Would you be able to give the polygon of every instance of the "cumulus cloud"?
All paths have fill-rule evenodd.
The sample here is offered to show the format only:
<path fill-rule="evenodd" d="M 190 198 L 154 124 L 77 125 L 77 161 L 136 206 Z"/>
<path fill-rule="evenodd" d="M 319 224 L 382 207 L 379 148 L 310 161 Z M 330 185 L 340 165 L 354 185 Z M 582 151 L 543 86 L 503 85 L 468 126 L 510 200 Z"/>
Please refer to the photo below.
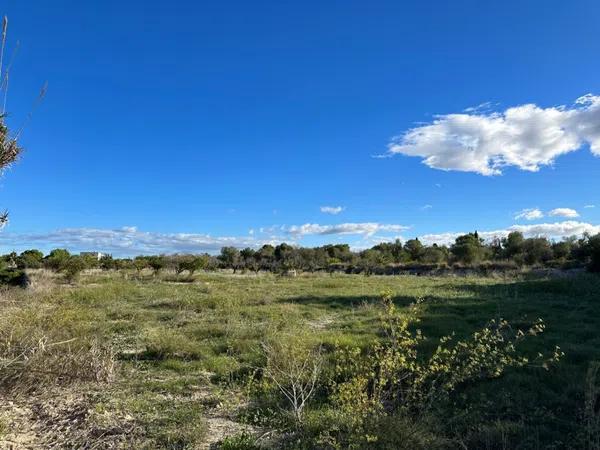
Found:
<path fill-rule="evenodd" d="M 542 236 L 551 239 L 561 239 L 572 236 L 582 236 L 585 232 L 593 235 L 600 233 L 600 225 L 595 225 L 587 223 L 575 221 L 563 221 L 565 222 L 524 225 L 514 225 L 505 229 L 489 231 L 480 231 L 479 236 L 488 241 L 494 238 L 506 237 L 510 232 L 519 231 L 526 237 L 535 237 Z M 429 234 L 418 237 L 422 242 L 430 245 L 434 243 L 447 245 L 452 244 L 458 236 L 466 234 L 465 232 L 448 232 L 437 234 Z"/>
<path fill-rule="evenodd" d="M 118 229 L 68 228 L 45 233 L 28 233 L 22 234 L 0 233 L 0 245 L 11 248 L 29 248 L 33 247 L 50 248 L 67 248 L 72 251 L 96 250 L 121 255 L 172 253 L 185 253 L 218 252 L 222 246 L 248 247 L 258 247 L 267 243 L 271 244 L 281 242 L 278 238 L 257 239 L 252 236 L 238 237 L 216 237 L 206 234 L 178 233 L 161 233 L 140 231 L 135 227 L 125 227 Z"/>
<path fill-rule="evenodd" d="M 366 223 L 344 223 L 333 225 L 306 224 L 300 225 L 295 225 L 285 228 L 290 235 L 298 237 L 309 235 L 335 235 L 333 234 L 345 235 L 360 234 L 370 236 L 378 232 L 400 232 L 411 228 L 406 226 L 393 224 L 384 224 L 368 222 Z"/>
<path fill-rule="evenodd" d="M 569 208 L 558 208 L 551 210 L 548 214 L 551 216 L 556 216 L 560 217 L 573 218 L 579 217 L 579 215 L 577 211 L 573 209 Z"/>
<path fill-rule="evenodd" d="M 529 209 L 524 209 L 515 215 L 514 219 L 517 220 L 523 219 L 528 220 L 534 220 L 539 219 L 544 217 L 543 213 L 540 209 L 536 208 L 531 208 Z"/>
<path fill-rule="evenodd" d="M 423 163 L 434 169 L 474 172 L 485 175 L 499 175 L 504 167 L 513 166 L 525 171 L 537 171 L 542 166 L 552 164 L 558 156 L 578 150 L 587 142 L 593 154 L 600 156 L 600 97 L 588 94 L 577 99 L 573 105 L 542 108 L 534 104 L 526 104 L 509 108 L 502 112 L 486 112 L 476 108 L 462 113 L 439 115 L 430 123 L 410 129 L 401 136 L 394 139 L 388 146 L 388 155 L 399 154 L 423 158 Z"/>
<path fill-rule="evenodd" d="M 345 208 L 346 207 L 338 206 L 321 206 L 319 210 L 323 213 L 329 214 L 336 215 L 342 212 Z"/>

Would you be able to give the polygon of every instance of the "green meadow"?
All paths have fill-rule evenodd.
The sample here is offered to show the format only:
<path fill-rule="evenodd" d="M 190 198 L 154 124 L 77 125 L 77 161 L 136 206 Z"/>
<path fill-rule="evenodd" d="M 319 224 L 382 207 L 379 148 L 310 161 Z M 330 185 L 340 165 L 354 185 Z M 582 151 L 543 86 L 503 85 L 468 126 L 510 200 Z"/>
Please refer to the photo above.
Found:
<path fill-rule="evenodd" d="M 600 362 L 600 277 L 584 274 L 571 278 L 419 277 L 413 276 L 303 275 L 295 277 L 200 272 L 193 277 L 112 272 L 85 273 L 71 284 L 46 271 L 33 271 L 31 288 L 3 290 L 0 299 L 0 388 L 0 448 L 213 448 L 236 449 L 269 448 L 450 448 L 486 449 L 597 448 L 600 433 L 595 360 Z M 443 399 L 436 397 L 424 409 L 405 402 L 389 414 L 387 400 L 367 412 L 358 426 L 353 415 L 342 412 L 340 371 L 365 364 L 359 355 L 347 365 L 341 355 L 349 348 L 366 355 L 388 338 L 381 325 L 386 294 L 398 318 L 410 310 L 413 316 L 405 333 L 422 336 L 416 340 L 417 360 L 428 360 L 444 336 L 453 336 L 452 342 L 468 342 L 477 331 L 504 318 L 507 331 L 526 330 L 542 318 L 544 331 L 517 341 L 514 354 L 528 359 L 526 364 L 505 364 L 503 355 L 496 359 L 506 366 L 490 377 L 484 363 L 457 382 Z M 297 382 L 312 388 L 299 417 L 279 384 L 285 384 L 274 369 L 298 370 L 289 362 L 301 361 Z M 373 393 L 375 383 L 367 379 L 363 392 Z M 561 356 L 547 362 L 558 345 Z M 493 354 L 496 348 L 480 350 Z"/>

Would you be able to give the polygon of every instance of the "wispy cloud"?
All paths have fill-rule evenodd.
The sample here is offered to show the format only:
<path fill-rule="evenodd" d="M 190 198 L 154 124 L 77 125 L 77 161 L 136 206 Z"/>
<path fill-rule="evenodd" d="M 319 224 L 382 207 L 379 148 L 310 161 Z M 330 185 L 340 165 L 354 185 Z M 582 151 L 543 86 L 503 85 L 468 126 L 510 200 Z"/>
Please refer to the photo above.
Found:
<path fill-rule="evenodd" d="M 366 238 L 378 233 L 397 233 L 410 228 L 402 225 L 368 222 L 366 223 L 344 223 L 333 225 L 308 224 L 290 226 L 282 225 L 274 225 L 270 227 L 262 227 L 257 230 L 251 229 L 246 236 L 213 236 L 209 234 L 189 233 L 163 233 L 142 231 L 131 226 L 114 229 L 82 228 L 67 228 L 48 232 L 32 233 L 0 233 L 0 247 L 9 250 L 23 250 L 29 248 L 39 248 L 43 250 L 49 250 L 53 248 L 66 248 L 72 251 L 83 251 L 94 250 L 112 253 L 118 255 L 155 254 L 217 252 L 224 246 L 245 247 L 256 248 L 266 244 L 275 245 L 282 242 L 299 242 L 303 237 L 313 235 L 325 236 L 338 235 L 360 235 Z"/>
<path fill-rule="evenodd" d="M 433 206 L 429 204 L 425 204 L 427 205 L 423 205 L 420 209 L 423 211 L 429 210 L 433 208 Z"/>
<path fill-rule="evenodd" d="M 587 209 L 591 209 L 596 207 L 596 206 L 592 204 L 587 204 L 589 205 L 585 205 L 584 208 Z"/>
<path fill-rule="evenodd" d="M 579 213 L 575 210 L 570 208 L 557 208 L 552 210 L 548 213 L 550 216 L 554 216 L 570 218 L 575 218 L 579 217 Z"/>
<path fill-rule="evenodd" d="M 517 213 L 514 218 L 515 220 L 519 220 L 523 219 L 528 220 L 534 220 L 543 218 L 544 216 L 543 212 L 540 209 L 536 208 L 532 208 L 528 209 L 524 209 Z"/>
<path fill-rule="evenodd" d="M 600 225 L 595 225 L 587 223 L 575 221 L 563 221 L 565 222 L 524 225 L 514 225 L 505 229 L 489 231 L 480 231 L 479 234 L 483 239 L 489 240 L 498 237 L 503 237 L 514 231 L 519 231 L 526 237 L 532 237 L 543 236 L 552 239 L 560 239 L 572 236 L 580 236 L 585 233 L 594 234 L 600 233 Z M 431 244 L 435 243 L 442 244 L 451 244 L 459 236 L 465 234 L 465 232 L 445 232 L 447 233 L 431 234 L 420 236 L 421 241 L 427 244 Z"/>
<path fill-rule="evenodd" d="M 488 111 L 493 107 L 492 103 L 488 101 L 480 104 L 478 106 L 465 108 L 462 112 L 469 113 L 479 113 L 481 112 Z"/>
<path fill-rule="evenodd" d="M 342 212 L 345 208 L 346 207 L 338 206 L 321 206 L 319 210 L 323 213 L 329 214 L 336 215 Z"/>
<path fill-rule="evenodd" d="M 257 247 L 267 243 L 279 243 L 281 239 L 273 238 L 257 239 L 252 236 L 232 237 L 217 237 L 206 234 L 180 233 L 161 233 L 140 231 L 135 227 L 124 227 L 119 229 L 68 228 L 45 233 L 28 233 L 22 234 L 0 233 L 0 246 L 18 249 L 33 248 L 38 247 L 44 249 L 56 248 L 60 247 L 75 251 L 95 250 L 123 255 L 171 253 L 186 253 L 215 252 L 224 246 L 247 247 Z"/>
<path fill-rule="evenodd" d="M 537 171 L 542 166 L 552 164 L 558 156 L 578 150 L 587 142 L 593 154 L 600 156 L 600 97 L 589 94 L 576 100 L 574 105 L 543 108 L 533 104 L 526 104 L 509 108 L 502 112 L 484 112 L 477 108 L 463 113 L 438 115 L 433 122 L 410 129 L 401 136 L 393 140 L 388 147 L 388 155 L 399 154 L 423 158 L 423 162 L 431 168 L 472 172 L 487 175 L 500 175 L 503 168 L 511 166 L 528 171 Z"/>
<path fill-rule="evenodd" d="M 411 228 L 403 225 L 391 224 L 383 224 L 371 222 L 365 223 L 344 223 L 332 225 L 309 224 L 295 225 L 285 228 L 290 235 L 299 237 L 309 235 L 333 235 L 337 234 L 342 235 L 365 235 L 370 236 L 378 232 L 400 232 Z"/>

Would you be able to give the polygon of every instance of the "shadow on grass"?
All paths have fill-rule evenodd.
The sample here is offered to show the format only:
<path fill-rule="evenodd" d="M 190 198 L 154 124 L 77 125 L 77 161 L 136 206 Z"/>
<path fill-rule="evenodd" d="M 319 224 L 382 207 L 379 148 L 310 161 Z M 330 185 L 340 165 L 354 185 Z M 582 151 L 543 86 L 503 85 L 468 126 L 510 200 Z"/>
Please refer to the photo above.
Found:
<path fill-rule="evenodd" d="M 325 296 L 303 296 L 288 298 L 285 302 L 300 305 L 322 307 L 337 310 L 351 309 L 363 306 L 373 306 L 381 303 L 381 296 L 377 295 L 367 296 L 368 295 L 352 296 L 329 295 Z M 406 307 L 415 301 L 415 297 L 405 296 L 394 296 L 392 301 L 399 307 Z"/>
<path fill-rule="evenodd" d="M 539 318 L 543 319 L 547 326 L 546 340 L 553 344 L 570 347 L 573 351 L 573 357 L 579 359 L 586 357 L 580 353 L 590 350 L 591 345 L 600 344 L 600 336 L 597 332 L 600 327 L 600 277 L 593 275 L 581 275 L 577 277 L 558 279 L 514 280 L 500 280 L 496 282 L 469 282 L 465 280 L 449 280 L 447 284 L 436 285 L 439 296 L 430 295 L 423 298 L 423 310 L 419 327 L 431 337 L 440 337 L 454 332 L 458 336 L 465 336 L 487 324 L 490 320 L 502 318 L 508 320 L 513 326 L 525 328 Z M 341 312 L 355 310 L 365 306 L 365 315 L 369 315 L 368 308 L 379 304 L 381 298 L 377 295 L 367 296 L 363 295 L 351 296 L 329 295 L 325 296 L 304 296 L 289 298 L 287 302 L 312 308 Z M 392 298 L 399 309 L 406 307 L 417 300 L 416 296 L 398 295 Z"/>

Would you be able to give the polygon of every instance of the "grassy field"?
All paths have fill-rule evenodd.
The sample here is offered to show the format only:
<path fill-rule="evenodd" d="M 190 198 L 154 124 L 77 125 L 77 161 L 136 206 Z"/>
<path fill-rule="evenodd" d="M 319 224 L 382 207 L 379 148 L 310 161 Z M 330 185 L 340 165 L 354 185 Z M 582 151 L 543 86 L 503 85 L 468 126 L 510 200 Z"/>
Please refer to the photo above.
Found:
<path fill-rule="evenodd" d="M 425 338 L 418 345 L 423 356 L 435 350 L 441 337 L 454 333 L 457 339 L 466 338 L 493 319 L 506 318 L 512 327 L 526 328 L 540 317 L 545 321 L 546 332 L 524 342 L 518 351 L 527 356 L 551 352 L 557 344 L 565 355 L 547 369 L 534 364 L 506 370 L 498 378 L 462 383 L 438 412 L 393 423 L 381 434 L 408 434 L 394 441 L 375 437 L 370 445 L 356 444 L 357 448 L 400 448 L 396 442 L 406 442 L 407 448 L 597 448 L 599 434 L 595 387 L 586 376 L 600 356 L 600 278 L 584 275 L 567 279 L 523 279 L 337 275 L 288 278 L 269 275 L 198 274 L 193 280 L 167 275 L 137 279 L 132 274 L 96 273 L 82 275 L 75 284 L 67 284 L 48 272 L 37 272 L 31 290 L 3 290 L 0 299 L 1 368 L 0 448 L 228 448 L 336 448 L 336 444 L 327 440 L 335 411 L 326 387 L 337 348 L 368 348 L 381 339 L 381 291 L 389 290 L 400 313 L 413 302 L 420 302 L 418 327 Z M 294 426 L 278 391 L 259 381 L 265 362 L 264 343 L 296 339 L 303 347 L 323 349 L 324 365 L 317 388 L 306 409 L 303 427 Z"/>

